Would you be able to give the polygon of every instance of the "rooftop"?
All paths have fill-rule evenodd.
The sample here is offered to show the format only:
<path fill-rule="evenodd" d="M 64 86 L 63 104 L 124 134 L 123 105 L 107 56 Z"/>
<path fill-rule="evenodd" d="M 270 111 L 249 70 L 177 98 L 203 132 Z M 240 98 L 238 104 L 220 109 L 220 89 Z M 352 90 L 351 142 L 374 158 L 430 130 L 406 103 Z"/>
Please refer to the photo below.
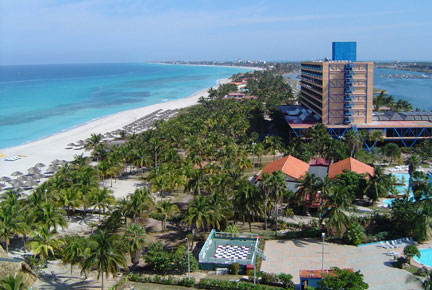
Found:
<path fill-rule="evenodd" d="M 321 279 L 322 277 L 322 271 L 320 270 L 300 270 L 300 278 L 306 278 Z M 334 275 L 334 270 L 324 270 L 324 275 L 328 274 L 329 275 Z M 355 271 L 351 268 L 347 268 L 342 270 L 347 270 L 351 272 L 353 272 Z"/>
<path fill-rule="evenodd" d="M 338 174 L 342 174 L 345 170 L 357 173 L 358 174 L 366 174 L 373 175 L 374 171 L 373 167 L 370 166 L 351 157 L 350 157 L 334 163 L 329 166 L 328 175 L 329 178 L 333 178 L 337 176 Z"/>
<path fill-rule="evenodd" d="M 261 172 L 257 179 L 258 180 L 260 179 L 263 173 L 268 173 L 270 174 L 276 171 L 281 171 L 287 175 L 295 179 L 299 179 L 307 173 L 309 168 L 309 164 L 298 159 L 290 155 L 288 155 L 281 159 L 276 160 L 266 165 Z"/>

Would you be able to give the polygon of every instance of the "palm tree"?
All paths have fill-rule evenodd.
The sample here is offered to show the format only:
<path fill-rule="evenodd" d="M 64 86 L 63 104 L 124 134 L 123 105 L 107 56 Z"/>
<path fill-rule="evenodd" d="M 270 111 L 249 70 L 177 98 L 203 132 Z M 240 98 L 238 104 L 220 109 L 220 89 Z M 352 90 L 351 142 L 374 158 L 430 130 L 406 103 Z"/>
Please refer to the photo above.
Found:
<path fill-rule="evenodd" d="M 86 238 L 82 237 L 75 235 L 77 236 L 67 236 L 65 237 L 63 242 L 65 246 L 62 250 L 62 262 L 70 264 L 71 268 L 71 276 L 72 274 L 73 266 L 82 262 L 85 256 L 85 251 L 87 247 L 87 242 Z"/>
<path fill-rule="evenodd" d="M 87 141 L 84 147 L 85 147 L 86 150 L 89 150 L 94 149 L 101 143 L 102 139 L 102 134 L 96 134 L 92 133 L 90 137 Z"/>
<path fill-rule="evenodd" d="M 271 190 L 271 176 L 267 173 L 263 173 L 260 180 L 259 181 L 259 187 L 263 193 L 264 199 L 263 209 L 264 213 L 264 229 L 267 230 L 268 209 Z"/>
<path fill-rule="evenodd" d="M 135 223 L 128 226 L 124 236 L 124 239 L 126 243 L 130 253 L 132 263 L 134 268 L 138 265 L 142 247 L 144 246 L 146 239 L 146 232 L 144 227 L 138 224 Z"/>
<path fill-rule="evenodd" d="M 308 198 L 310 199 L 314 198 L 317 193 L 322 189 L 322 179 L 314 174 L 306 173 L 306 174 L 303 178 L 299 179 L 299 183 L 300 183 L 298 191 L 295 193 L 296 203 L 302 206 L 303 206 L 305 214 L 307 214 L 307 206 L 306 202 Z"/>
<path fill-rule="evenodd" d="M 109 208 L 109 206 L 113 204 L 115 201 L 114 197 L 111 191 L 104 187 L 101 189 L 96 189 L 93 193 L 91 197 L 90 202 L 91 206 L 93 206 L 98 209 L 99 215 L 99 222 L 101 217 L 101 213 L 105 214 L 105 210 Z"/>
<path fill-rule="evenodd" d="M 140 189 L 136 189 L 134 193 L 130 196 L 130 199 L 128 203 L 128 212 L 131 216 L 134 221 L 139 217 L 142 217 L 145 212 L 149 213 L 151 209 L 154 205 L 154 201 L 153 197 L 151 193 L 148 189 L 142 188 L 138 188 Z"/>
<path fill-rule="evenodd" d="M 423 269 L 425 274 L 424 277 L 418 277 L 414 275 L 409 275 L 407 279 L 407 282 L 413 282 L 417 284 L 421 289 L 428 290 L 432 290 L 432 270 L 430 270 L 424 267 Z"/>
<path fill-rule="evenodd" d="M 102 275 L 102 289 L 104 289 L 104 274 L 108 275 L 110 273 L 114 275 L 119 272 L 121 266 L 125 267 L 127 266 L 120 239 L 115 235 L 110 235 L 107 231 L 101 230 L 95 233 L 90 239 L 89 246 L 89 253 L 82 263 L 82 272 L 85 272 L 95 267 L 98 273 L 97 280 Z"/>
<path fill-rule="evenodd" d="M 234 193 L 234 198 L 233 202 L 234 204 L 234 208 L 238 211 L 239 215 L 243 217 L 243 222 L 247 221 L 249 225 L 249 230 L 252 231 L 252 221 L 257 217 L 262 215 L 263 211 L 263 196 L 256 186 L 255 186 L 246 180 L 242 180 L 238 188 Z"/>
<path fill-rule="evenodd" d="M 168 200 L 162 200 L 158 202 L 157 202 L 155 210 L 156 214 L 158 214 L 162 215 L 163 219 L 162 220 L 162 231 L 166 231 L 166 225 L 167 219 L 175 215 L 179 210 L 177 206 L 178 205 L 173 204 Z"/>
<path fill-rule="evenodd" d="M 34 256 L 39 256 L 41 260 L 46 262 L 49 255 L 54 255 L 54 251 L 61 250 L 62 241 L 57 239 L 53 238 L 55 231 L 54 230 L 50 230 L 48 226 L 42 226 L 33 237 L 32 240 L 28 242 L 28 247 L 30 247 Z"/>
<path fill-rule="evenodd" d="M 408 188 L 411 189 L 412 187 L 412 181 L 414 172 L 418 170 L 417 169 L 421 162 L 420 157 L 416 154 L 414 153 L 409 156 L 406 162 L 406 163 L 408 166 L 409 180 L 409 184 Z"/>
<path fill-rule="evenodd" d="M 28 288 L 24 285 L 23 280 L 23 276 L 21 275 L 17 275 L 15 278 L 13 275 L 9 275 L 0 280 L 0 290 L 25 290 Z"/>
<path fill-rule="evenodd" d="M 278 216 L 278 206 L 284 196 L 286 196 L 290 193 L 287 188 L 286 181 L 286 175 L 281 171 L 277 171 L 272 173 L 271 179 L 270 184 L 271 182 L 272 194 L 272 199 L 274 200 L 275 206 L 275 232 L 277 236 Z"/>
<path fill-rule="evenodd" d="M 55 207 L 53 204 L 49 203 L 45 203 L 35 209 L 34 214 L 35 223 L 40 225 L 45 226 L 49 229 L 53 228 L 55 232 L 58 226 L 65 228 L 67 224 L 67 223 L 63 216 L 64 215 L 64 211 Z"/>
<path fill-rule="evenodd" d="M 366 186 L 363 192 L 368 196 L 372 203 L 372 205 L 377 201 L 379 197 L 383 197 L 387 196 L 391 189 L 392 183 L 391 175 L 384 174 L 383 168 L 378 166 L 374 168 L 374 175 L 368 175 L 367 182 Z"/>
<path fill-rule="evenodd" d="M 70 220 L 71 211 L 75 211 L 75 208 L 79 207 L 81 203 L 80 197 L 80 193 L 75 189 L 73 187 L 69 187 L 61 190 L 59 194 L 59 205 L 64 208 L 66 208 L 66 210 L 69 220 Z"/>
<path fill-rule="evenodd" d="M 222 213 L 215 209 L 210 198 L 206 196 L 197 196 L 190 202 L 184 218 L 183 222 L 195 228 L 194 235 L 196 235 L 196 231 L 204 227 L 210 227 L 214 226 L 219 230 L 221 222 L 225 220 L 225 216 L 222 215 Z"/>
<path fill-rule="evenodd" d="M 13 194 L 12 197 L 8 197 L 6 200 L 1 203 L 0 208 L 0 236 L 5 243 L 5 249 L 8 253 L 9 242 L 12 235 L 20 233 L 25 228 L 25 224 L 21 218 L 19 214 L 18 200 L 14 198 L 18 198 L 17 195 Z"/>

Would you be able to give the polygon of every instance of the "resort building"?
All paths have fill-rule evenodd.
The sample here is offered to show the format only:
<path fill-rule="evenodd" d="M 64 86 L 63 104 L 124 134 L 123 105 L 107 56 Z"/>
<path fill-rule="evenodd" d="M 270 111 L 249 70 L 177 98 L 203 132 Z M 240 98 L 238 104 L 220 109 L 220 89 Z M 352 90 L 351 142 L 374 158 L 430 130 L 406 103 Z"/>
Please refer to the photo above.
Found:
<path fill-rule="evenodd" d="M 356 124 L 369 123 L 372 121 L 373 99 L 373 62 L 356 62 L 356 47 L 355 42 L 343 43 L 337 43 L 333 42 L 333 60 L 313 61 L 306 61 L 301 63 L 301 77 L 300 84 L 301 88 L 300 99 L 300 104 L 309 109 L 319 116 L 322 124 Z"/>
<path fill-rule="evenodd" d="M 273 172 L 280 171 L 286 175 L 286 181 L 287 189 L 294 191 L 297 191 L 299 184 L 298 180 L 304 177 L 308 173 L 319 177 L 324 180 L 326 177 L 333 178 L 340 174 L 344 173 L 345 171 L 372 176 L 374 175 L 374 168 L 351 157 L 347 158 L 331 164 L 327 160 L 320 158 L 311 159 L 309 163 L 307 163 L 292 156 L 289 155 L 269 163 L 259 172 L 255 181 L 259 183 L 264 173 L 272 174 Z M 319 201 L 319 196 L 315 197 L 307 197 L 306 202 L 308 207 L 317 207 L 317 198 Z"/>
<path fill-rule="evenodd" d="M 381 135 L 383 141 L 397 142 L 406 147 L 411 147 L 419 140 L 432 138 L 432 112 L 408 112 L 398 113 L 390 111 L 384 112 L 373 112 L 373 71 L 374 67 L 372 62 L 356 62 L 356 48 L 355 43 L 333 43 L 333 60 L 305 61 L 301 63 L 300 88 L 299 106 L 279 106 L 279 110 L 283 113 L 286 122 L 290 128 L 290 133 L 296 137 L 302 137 L 305 130 L 318 123 L 325 124 L 331 137 L 339 140 L 347 131 L 351 129 L 357 132 L 363 130 L 370 132 L 378 131 Z M 373 144 L 365 144 L 366 148 L 373 147 L 380 140 L 374 140 Z"/>

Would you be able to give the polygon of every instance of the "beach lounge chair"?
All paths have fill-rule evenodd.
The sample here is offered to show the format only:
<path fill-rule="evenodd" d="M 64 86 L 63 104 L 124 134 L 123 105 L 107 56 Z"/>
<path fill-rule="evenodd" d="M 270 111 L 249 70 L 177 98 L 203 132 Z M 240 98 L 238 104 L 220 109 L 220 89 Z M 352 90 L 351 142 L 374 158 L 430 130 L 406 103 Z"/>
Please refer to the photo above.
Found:
<path fill-rule="evenodd" d="M 385 241 L 385 243 L 388 247 L 389 248 L 394 248 L 394 247 L 389 241 Z"/>
<path fill-rule="evenodd" d="M 397 248 L 401 246 L 395 242 L 397 241 L 393 240 L 389 243 L 395 247 L 393 248 Z"/>

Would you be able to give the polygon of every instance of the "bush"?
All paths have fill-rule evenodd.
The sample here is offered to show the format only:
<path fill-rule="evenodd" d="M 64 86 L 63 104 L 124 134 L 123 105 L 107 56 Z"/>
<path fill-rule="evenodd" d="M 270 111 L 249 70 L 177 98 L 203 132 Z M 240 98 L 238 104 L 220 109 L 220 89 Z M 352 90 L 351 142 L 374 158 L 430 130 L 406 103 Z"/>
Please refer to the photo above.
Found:
<path fill-rule="evenodd" d="M 259 285 L 260 284 L 255 285 L 251 283 L 237 282 L 232 282 L 224 280 L 205 279 L 201 279 L 197 286 L 196 287 L 201 289 L 224 290 L 275 290 L 280 288 L 276 288 L 267 286 Z"/>
<path fill-rule="evenodd" d="M 292 281 L 293 276 L 289 274 L 282 273 L 278 275 L 278 279 L 282 282 L 284 289 L 294 289 L 294 283 Z"/>
<path fill-rule="evenodd" d="M 279 282 L 278 276 L 276 274 L 263 272 L 261 278 L 262 276 L 262 283 L 265 284 L 275 284 Z"/>
<path fill-rule="evenodd" d="M 240 270 L 240 265 L 236 262 L 237 263 L 230 264 L 228 268 L 230 274 L 234 275 L 238 275 Z"/>
<path fill-rule="evenodd" d="M 345 233 L 344 238 L 345 241 L 349 244 L 357 246 L 357 245 L 361 244 L 366 235 L 365 234 L 364 229 L 359 223 L 355 222 L 350 225 Z"/>
<path fill-rule="evenodd" d="M 141 276 L 138 274 L 134 273 L 129 275 L 128 276 L 129 281 L 135 282 L 146 283 L 152 283 L 166 285 L 175 285 L 189 287 L 193 287 L 195 283 L 195 279 L 193 278 L 187 279 L 189 278 L 178 279 L 171 277 L 173 276 L 168 276 L 166 277 L 157 275 L 153 276 Z"/>

